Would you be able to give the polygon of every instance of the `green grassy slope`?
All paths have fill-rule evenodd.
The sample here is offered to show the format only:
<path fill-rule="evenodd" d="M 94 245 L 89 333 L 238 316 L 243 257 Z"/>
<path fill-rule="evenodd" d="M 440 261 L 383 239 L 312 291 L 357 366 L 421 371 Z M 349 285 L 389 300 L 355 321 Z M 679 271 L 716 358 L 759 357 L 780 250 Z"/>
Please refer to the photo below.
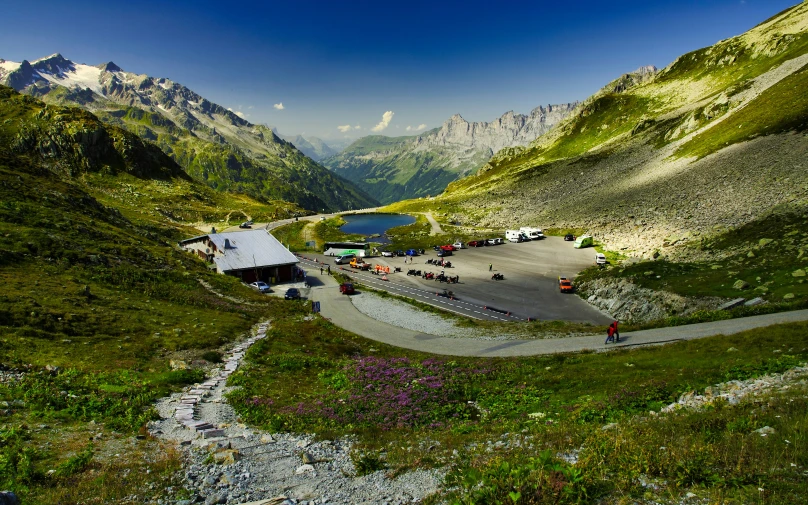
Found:
<path fill-rule="evenodd" d="M 434 146 L 427 149 L 417 149 L 413 141 L 420 136 L 426 136 L 438 130 L 434 129 L 417 136 L 391 137 L 375 135 L 361 138 L 336 155 L 322 160 L 323 165 L 343 177 L 351 181 L 368 193 L 373 195 L 383 203 L 389 203 L 408 198 L 416 198 L 424 196 L 433 196 L 442 192 L 448 184 L 461 176 L 482 166 L 489 158 L 482 152 L 458 163 L 457 154 L 452 149 Z"/>

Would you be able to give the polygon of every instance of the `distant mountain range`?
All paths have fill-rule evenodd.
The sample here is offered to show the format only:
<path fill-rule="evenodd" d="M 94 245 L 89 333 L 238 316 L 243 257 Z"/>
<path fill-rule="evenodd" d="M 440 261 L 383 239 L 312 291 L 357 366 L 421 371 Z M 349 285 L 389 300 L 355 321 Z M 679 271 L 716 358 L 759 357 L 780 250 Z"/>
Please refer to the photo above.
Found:
<path fill-rule="evenodd" d="M 317 137 L 299 135 L 282 135 L 275 127 L 271 127 L 273 133 L 280 138 L 293 144 L 296 148 L 315 161 L 319 161 L 325 158 L 338 154 L 348 143 L 342 142 L 334 143 L 330 144 L 323 140 Z"/>
<path fill-rule="evenodd" d="M 217 189 L 244 193 L 267 200 L 286 200 L 313 210 L 335 210 L 373 206 L 378 202 L 351 183 L 336 176 L 306 156 L 292 144 L 277 137 L 268 127 L 252 124 L 226 108 L 211 102 L 185 87 L 168 79 L 126 72 L 112 62 L 94 66 L 76 63 L 56 54 L 42 59 L 17 63 L 0 59 L 0 83 L 50 103 L 76 105 L 91 111 L 105 122 L 120 126 L 156 144 L 191 176 Z"/>
<path fill-rule="evenodd" d="M 527 115 L 508 112 L 492 122 L 469 122 L 457 114 L 446 120 L 442 126 L 417 135 L 401 137 L 371 136 L 361 138 L 336 155 L 322 160 L 322 164 L 375 196 L 384 204 L 404 199 L 439 194 L 451 182 L 473 173 L 487 162 L 495 152 L 509 146 L 524 146 L 548 131 L 575 108 L 577 102 L 536 108 Z"/>

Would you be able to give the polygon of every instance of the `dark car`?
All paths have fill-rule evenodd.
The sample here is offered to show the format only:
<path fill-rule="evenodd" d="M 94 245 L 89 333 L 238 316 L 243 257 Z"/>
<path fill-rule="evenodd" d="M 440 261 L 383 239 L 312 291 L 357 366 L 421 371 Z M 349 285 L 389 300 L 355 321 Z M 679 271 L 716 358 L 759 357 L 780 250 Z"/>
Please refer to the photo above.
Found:
<path fill-rule="evenodd" d="M 573 241 L 575 240 L 575 236 L 572 234 L 567 234 L 564 236 L 564 240 L 567 241 Z"/>
<path fill-rule="evenodd" d="M 396 256 L 401 257 L 405 256 L 405 252 L 402 250 L 396 250 L 395 253 Z"/>
<path fill-rule="evenodd" d="M 440 251 L 440 249 L 441 249 L 439 245 L 436 245 L 431 248 L 435 251 Z"/>
<path fill-rule="evenodd" d="M 449 250 L 440 249 L 439 251 L 438 249 L 437 256 L 440 257 L 451 256 L 453 251 Z"/>
<path fill-rule="evenodd" d="M 342 283 L 340 286 L 340 293 L 348 295 L 354 294 L 355 293 L 355 289 L 353 283 Z"/>
<path fill-rule="evenodd" d="M 422 255 L 425 254 L 425 250 L 423 249 L 417 249 L 417 252 Z"/>
<path fill-rule="evenodd" d="M 252 224 L 253 223 L 248 222 L 244 222 L 240 224 L 239 223 L 239 228 L 243 229 L 247 229 L 251 228 Z"/>
<path fill-rule="evenodd" d="M 289 288 L 286 292 L 284 297 L 288 300 L 291 299 L 300 299 L 300 291 L 296 288 Z"/>

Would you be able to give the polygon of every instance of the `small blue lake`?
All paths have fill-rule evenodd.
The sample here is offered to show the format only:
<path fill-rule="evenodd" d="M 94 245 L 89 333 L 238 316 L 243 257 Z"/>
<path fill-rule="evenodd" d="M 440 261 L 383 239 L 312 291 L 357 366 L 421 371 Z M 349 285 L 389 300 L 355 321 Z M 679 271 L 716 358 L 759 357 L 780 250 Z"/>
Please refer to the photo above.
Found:
<path fill-rule="evenodd" d="M 382 235 L 389 229 L 395 227 L 411 224 L 415 222 L 415 217 L 407 215 L 377 214 L 360 214 L 358 215 L 344 215 L 342 217 L 347 223 L 340 228 L 342 232 L 361 234 L 367 236 L 377 234 Z"/>

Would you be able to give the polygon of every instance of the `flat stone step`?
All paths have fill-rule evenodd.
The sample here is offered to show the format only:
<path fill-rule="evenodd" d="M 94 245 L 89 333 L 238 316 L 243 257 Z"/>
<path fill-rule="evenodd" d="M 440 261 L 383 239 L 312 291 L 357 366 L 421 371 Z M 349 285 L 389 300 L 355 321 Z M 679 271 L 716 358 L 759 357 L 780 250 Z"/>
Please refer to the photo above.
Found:
<path fill-rule="evenodd" d="M 201 430 L 202 437 L 205 439 L 221 437 L 225 437 L 225 433 L 223 429 L 213 428 Z"/>

